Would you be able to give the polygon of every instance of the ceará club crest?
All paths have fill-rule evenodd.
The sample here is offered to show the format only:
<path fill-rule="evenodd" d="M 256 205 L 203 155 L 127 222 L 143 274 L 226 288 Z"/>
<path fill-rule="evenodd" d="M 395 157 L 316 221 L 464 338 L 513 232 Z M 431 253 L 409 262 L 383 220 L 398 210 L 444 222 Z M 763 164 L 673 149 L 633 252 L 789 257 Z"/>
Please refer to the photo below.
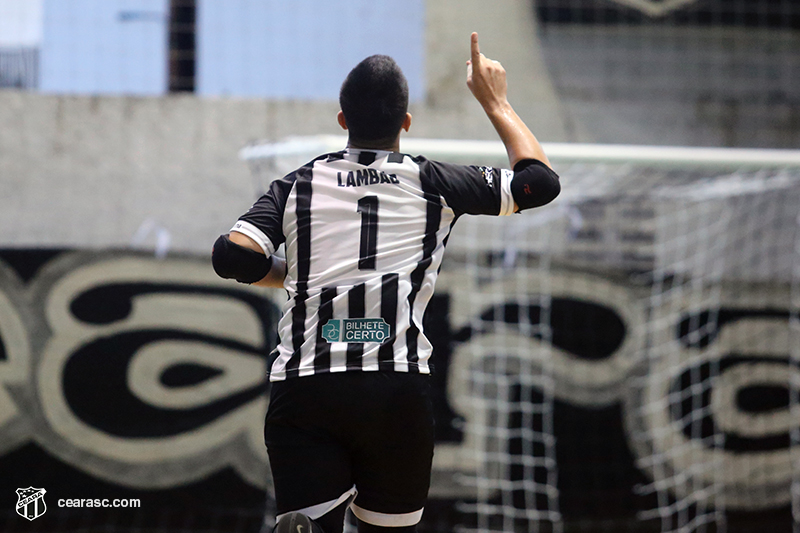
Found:
<path fill-rule="evenodd" d="M 16 505 L 16 512 L 21 516 L 31 521 L 41 516 L 45 513 L 47 508 L 44 499 L 46 490 L 42 488 L 27 487 L 29 488 L 19 488 L 15 490 L 18 496 L 18 501 Z"/>

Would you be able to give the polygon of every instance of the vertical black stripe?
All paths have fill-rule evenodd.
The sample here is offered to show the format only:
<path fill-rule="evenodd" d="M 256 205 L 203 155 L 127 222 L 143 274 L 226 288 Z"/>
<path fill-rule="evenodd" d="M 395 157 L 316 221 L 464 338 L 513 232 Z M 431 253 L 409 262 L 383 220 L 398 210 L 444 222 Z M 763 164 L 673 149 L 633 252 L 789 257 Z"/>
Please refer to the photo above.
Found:
<path fill-rule="evenodd" d="M 293 377 L 297 376 L 301 358 L 301 351 L 305 338 L 306 304 L 308 297 L 308 281 L 310 269 L 311 249 L 311 229 L 312 165 L 299 168 L 295 186 L 296 190 L 297 246 L 297 292 L 292 312 L 292 332 L 293 354 L 287 364 L 287 377 Z"/>
<path fill-rule="evenodd" d="M 444 247 L 446 247 L 455 224 L 458 219 L 458 217 L 454 217 L 451 223 L 447 234 L 443 240 L 442 245 Z M 441 264 L 439 268 L 441 269 Z"/>
<path fill-rule="evenodd" d="M 397 325 L 397 311 L 399 284 L 399 275 L 395 273 L 382 275 L 381 302 L 381 316 L 389 326 L 390 330 L 390 338 L 382 344 L 379 350 L 378 356 L 379 364 L 379 370 L 384 371 L 394 371 L 394 342 L 396 337 Z"/>
<path fill-rule="evenodd" d="M 354 286 L 349 292 L 348 297 L 348 318 L 365 318 L 365 309 L 366 305 L 365 300 L 366 294 L 365 283 Z M 353 369 L 362 368 L 363 364 L 363 353 L 364 347 L 363 343 L 348 343 L 347 347 L 346 362 L 347 369 Z"/>
<path fill-rule="evenodd" d="M 375 161 L 376 157 L 376 153 L 368 151 L 363 151 L 359 153 L 358 159 L 358 163 L 365 166 L 369 166 Z"/>
<path fill-rule="evenodd" d="M 441 201 L 438 194 L 427 181 L 426 177 L 421 174 L 420 179 L 424 195 L 427 202 L 426 211 L 426 221 L 425 232 L 422 243 L 423 253 L 422 257 L 411 275 L 411 291 L 408 297 L 410 327 L 406 333 L 406 342 L 408 349 L 409 372 L 414 372 L 419 370 L 413 363 L 417 363 L 419 359 L 417 351 L 417 342 L 419 334 L 419 329 L 413 320 L 414 303 L 425 276 L 426 271 L 431 264 L 433 255 L 436 245 L 436 233 L 441 222 Z"/>
<path fill-rule="evenodd" d="M 323 327 L 329 320 L 333 318 L 333 301 L 337 293 L 337 287 L 323 288 L 321 292 L 318 313 L 318 318 L 314 367 L 315 371 L 328 370 L 331 365 L 330 344 L 323 338 L 322 333 Z"/>

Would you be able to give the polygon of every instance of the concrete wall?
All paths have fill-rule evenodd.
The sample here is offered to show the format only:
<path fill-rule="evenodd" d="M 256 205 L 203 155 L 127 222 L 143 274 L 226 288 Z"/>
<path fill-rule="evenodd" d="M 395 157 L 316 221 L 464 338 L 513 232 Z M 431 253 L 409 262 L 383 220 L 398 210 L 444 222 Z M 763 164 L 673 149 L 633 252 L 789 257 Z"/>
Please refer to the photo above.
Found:
<path fill-rule="evenodd" d="M 289 135 L 341 133 L 335 121 L 337 102 L 218 99 L 177 96 L 159 98 L 59 96 L 9 90 L 0 92 L 0 245 L 7 247 L 127 247 L 143 223 L 168 230 L 173 250 L 207 253 L 217 234 L 224 232 L 253 201 L 254 188 L 246 165 L 237 158 L 237 150 L 255 139 L 277 140 Z M 494 131 L 465 86 L 470 31 L 480 31 L 483 53 L 503 62 L 509 73 L 510 97 L 535 132 L 545 141 L 570 141 L 539 51 L 532 9 L 528 3 L 506 0 L 495 2 L 489 10 L 479 0 L 427 2 L 426 75 L 428 87 L 424 103 L 412 106 L 414 137 L 494 139 Z M 150 247 L 153 236 L 143 244 Z"/>

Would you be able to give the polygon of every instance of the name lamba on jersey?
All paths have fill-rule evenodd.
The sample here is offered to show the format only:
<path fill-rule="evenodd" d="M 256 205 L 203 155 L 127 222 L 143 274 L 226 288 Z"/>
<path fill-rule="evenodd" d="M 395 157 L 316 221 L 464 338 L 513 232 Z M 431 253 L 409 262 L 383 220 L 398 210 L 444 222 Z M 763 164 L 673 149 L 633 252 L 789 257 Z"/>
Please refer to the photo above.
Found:
<path fill-rule="evenodd" d="M 356 187 L 368 185 L 372 185 L 385 183 L 398 184 L 399 180 L 395 175 L 386 173 L 373 168 L 347 172 L 346 177 L 343 177 L 342 172 L 337 172 L 337 181 L 339 187 Z"/>

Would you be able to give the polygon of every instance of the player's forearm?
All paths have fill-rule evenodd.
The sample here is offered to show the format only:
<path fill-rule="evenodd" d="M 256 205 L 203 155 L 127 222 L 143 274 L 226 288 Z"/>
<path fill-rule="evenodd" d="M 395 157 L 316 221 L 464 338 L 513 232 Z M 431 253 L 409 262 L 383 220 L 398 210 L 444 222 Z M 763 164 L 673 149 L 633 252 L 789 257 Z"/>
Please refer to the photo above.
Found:
<path fill-rule="evenodd" d="M 484 106 L 484 110 L 506 148 L 511 169 L 520 161 L 526 159 L 536 159 L 551 167 L 550 163 L 540 144 L 534 135 L 506 100 L 491 103 Z"/>
<path fill-rule="evenodd" d="M 261 287 L 278 288 L 283 288 L 286 275 L 286 260 L 275 255 L 270 256 L 272 263 L 270 271 L 263 279 L 252 284 Z"/>

